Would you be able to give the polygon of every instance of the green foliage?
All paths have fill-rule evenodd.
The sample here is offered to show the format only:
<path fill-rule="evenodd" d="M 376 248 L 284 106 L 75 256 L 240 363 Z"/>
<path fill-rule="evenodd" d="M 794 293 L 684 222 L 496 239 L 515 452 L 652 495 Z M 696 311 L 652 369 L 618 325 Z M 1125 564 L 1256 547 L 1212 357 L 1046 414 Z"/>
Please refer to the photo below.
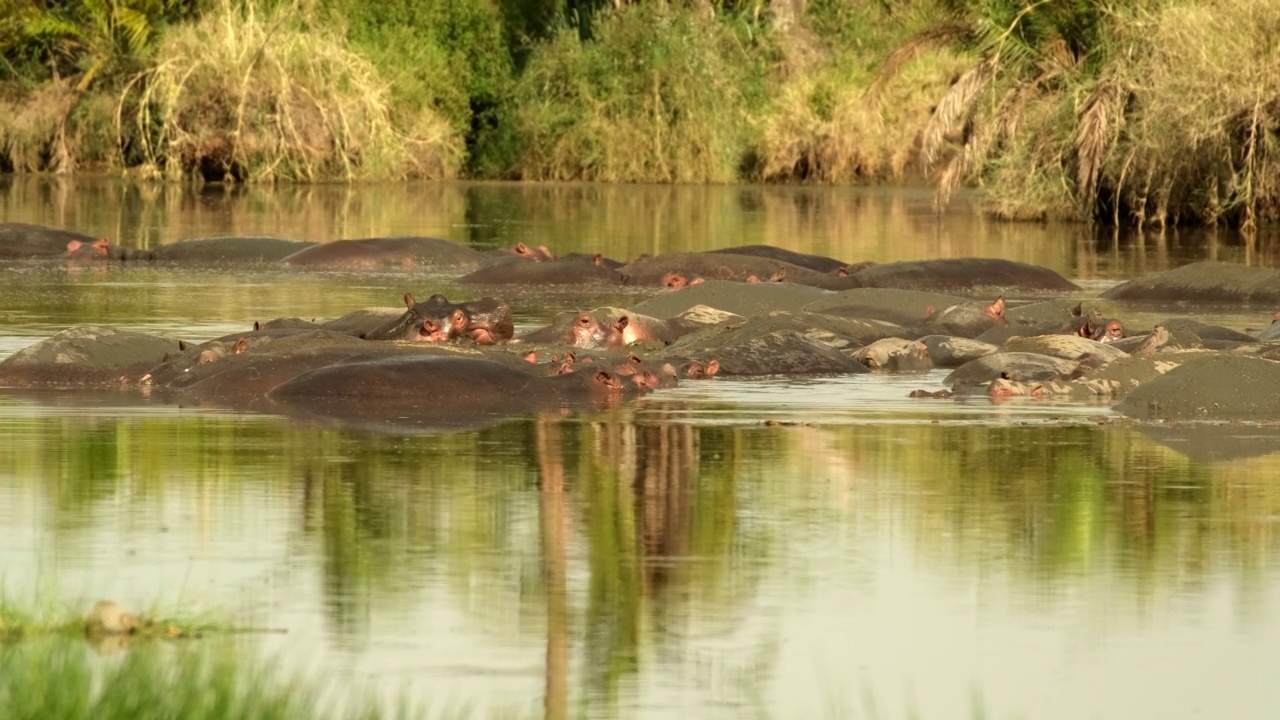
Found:
<path fill-rule="evenodd" d="M 90 86 L 96 77 L 105 72 L 126 71 L 148 57 L 154 49 L 157 37 L 167 24 L 195 16 L 201 5 L 200 0 L 43 0 L 21 4 L 16 0 L 4 0 L 5 20 L 0 20 L 0 49 L 6 58 L 15 58 L 26 67 L 47 66 L 55 76 L 79 75 L 77 86 L 81 91 Z"/>
<path fill-rule="evenodd" d="M 345 23 L 352 46 L 370 59 L 391 87 L 390 102 L 397 124 L 413 126 L 413 117 L 424 112 L 443 115 L 457 135 L 466 139 L 472 165 L 489 166 L 492 161 L 483 149 L 492 145 L 507 110 L 515 73 L 504 33 L 504 22 L 496 0 L 389 0 L 373 3 L 356 0 L 322 0 L 329 17 Z"/>
<path fill-rule="evenodd" d="M 686 182 L 727 182 L 733 180 L 750 134 L 745 89 L 752 82 L 753 63 L 743 42 L 723 25 L 701 21 L 695 12 L 661 3 L 645 3 L 598 16 L 591 40 L 582 40 L 576 31 L 564 29 L 553 40 L 535 50 L 516 90 L 519 131 L 525 143 L 518 165 L 519 174 L 527 179 Z"/>

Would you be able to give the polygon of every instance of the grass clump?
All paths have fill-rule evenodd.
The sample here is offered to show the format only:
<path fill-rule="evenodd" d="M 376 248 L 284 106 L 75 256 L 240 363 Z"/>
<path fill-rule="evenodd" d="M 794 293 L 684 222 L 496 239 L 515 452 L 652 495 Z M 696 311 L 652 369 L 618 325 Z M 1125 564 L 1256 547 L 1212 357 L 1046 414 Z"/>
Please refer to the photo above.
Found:
<path fill-rule="evenodd" d="M 533 49 L 516 89 L 517 129 L 523 148 L 515 163 L 516 175 L 532 180 L 589 180 L 613 182 L 729 182 L 735 180 L 751 132 L 748 121 L 747 98 L 755 63 L 744 42 L 724 24 L 702 20 L 695 9 L 675 4 L 648 2 L 597 13 L 591 39 L 584 40 L 577 29 L 565 27 L 546 43 Z"/>
<path fill-rule="evenodd" d="M 260 11 L 252 1 L 238 5 L 226 0 L 197 22 L 174 28 L 159 45 L 154 67 L 134 77 L 120 97 L 122 165 L 139 165 L 141 174 L 169 178 L 198 175 L 211 179 L 311 181 L 329 179 L 437 178 L 454 176 L 461 160 L 461 142 L 445 121 L 426 108 L 400 130 L 392 120 L 387 87 L 372 64 L 348 49 L 344 36 L 330 28 L 306 25 L 304 8 L 295 2 Z"/>
<path fill-rule="evenodd" d="M 229 718 L 280 720 L 324 718 L 380 718 L 386 716 L 374 700 L 360 703 L 361 707 L 336 710 L 334 693 L 319 683 L 285 679 L 262 663 L 244 658 L 245 650 L 227 643 L 210 648 L 192 645 L 139 648 L 109 660 L 85 652 L 78 644 L 57 638 L 45 638 L 28 642 L 0 646 L 0 715 L 9 720 L 45 719 L 96 720 L 167 718 L 222 720 Z"/>

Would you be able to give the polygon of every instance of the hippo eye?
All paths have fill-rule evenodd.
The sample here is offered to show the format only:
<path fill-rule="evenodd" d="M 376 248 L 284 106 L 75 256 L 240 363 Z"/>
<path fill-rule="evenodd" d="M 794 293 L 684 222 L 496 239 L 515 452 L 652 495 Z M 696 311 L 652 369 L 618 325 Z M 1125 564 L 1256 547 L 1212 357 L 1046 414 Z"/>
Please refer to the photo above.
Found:
<path fill-rule="evenodd" d="M 586 317 L 581 317 L 577 320 L 579 325 L 586 326 L 590 324 L 590 318 Z"/>

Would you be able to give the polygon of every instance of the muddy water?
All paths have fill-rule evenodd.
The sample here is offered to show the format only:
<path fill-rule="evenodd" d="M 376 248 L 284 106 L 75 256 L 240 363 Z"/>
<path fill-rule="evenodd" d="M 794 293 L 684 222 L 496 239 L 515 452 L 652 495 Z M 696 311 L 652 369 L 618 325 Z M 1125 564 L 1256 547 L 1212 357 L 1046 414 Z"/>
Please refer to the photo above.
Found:
<path fill-rule="evenodd" d="M 513 419 L 492 427 L 447 433 L 372 436 L 245 415 L 67 393 L 0 394 L 0 575 L 7 598 L 62 598 L 75 605 L 106 596 L 132 607 L 190 608 L 230 613 L 254 626 L 286 629 L 250 643 L 286 671 L 320 675 L 349 697 L 413 698 L 431 716 L 626 717 L 1233 717 L 1275 717 L 1280 667 L 1280 437 L 1249 426 L 1139 427 L 1114 422 L 1108 407 L 1045 403 L 923 403 L 905 398 L 911 388 L 938 386 L 942 373 L 919 376 L 693 381 L 604 414 Z M 1091 287 L 1210 256 L 1276 266 L 1274 237 L 1250 244 L 1226 232 L 1098 236 L 1073 226 L 995 224 L 959 207 L 939 217 L 925 191 L 895 190 L 452 185 L 217 191 L 127 188 L 109 182 L 0 181 L 0 220 L 68 226 L 142 246 L 219 234 L 267 234 L 319 240 L 400 233 L 433 234 L 483 247 L 526 241 L 617 256 L 763 242 L 855 260 L 992 254 L 1048 265 Z M 331 317 L 365 305 L 393 305 L 404 290 L 459 292 L 449 276 L 16 266 L 0 270 L 0 356 L 74 323 L 111 323 L 200 341 L 275 316 Z M 635 293 L 525 292 L 513 301 L 526 328 L 567 307 L 634 300 Z M 1220 310 L 1200 315 L 1243 328 L 1256 321 L 1249 312 Z"/>

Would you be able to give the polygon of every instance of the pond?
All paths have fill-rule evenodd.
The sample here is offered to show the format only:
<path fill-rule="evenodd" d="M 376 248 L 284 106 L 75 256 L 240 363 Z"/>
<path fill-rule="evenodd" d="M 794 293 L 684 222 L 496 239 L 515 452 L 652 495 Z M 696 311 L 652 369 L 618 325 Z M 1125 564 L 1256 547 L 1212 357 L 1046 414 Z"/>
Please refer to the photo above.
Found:
<path fill-rule="evenodd" d="M 253 639 L 253 649 L 285 670 L 330 679 L 340 695 L 412 699 L 436 715 L 606 718 L 871 717 L 1271 717 L 1280 700 L 1280 436 L 1246 425 L 1181 428 L 1118 423 L 1107 406 L 1044 402 L 924 402 L 906 398 L 911 388 L 939 386 L 943 372 L 922 375 L 693 380 L 603 412 L 514 418 L 490 427 L 449 432 L 367 434 L 286 420 L 75 392 L 0 392 L 0 579 L 9 598 L 57 597 L 87 608 L 99 597 L 130 607 L 196 607 L 234 613 L 249 625 L 285 630 Z M 1248 241 L 1228 231 L 1114 233 L 1070 225 L 996 223 L 962 202 L 938 214 L 926 189 L 453 184 L 198 190 L 90 179 L 0 178 L 0 220 L 74 228 L 142 247 L 212 235 L 269 235 L 316 240 L 399 234 L 433 235 L 484 248 L 523 242 L 617 257 L 763 243 L 859 262 L 975 255 L 1011 258 L 1051 267 L 1090 289 L 1207 257 L 1280 267 L 1275 233 Z M 468 294 L 442 275 L 13 264 L 0 270 L 0 358 L 73 324 L 108 324 L 201 342 L 274 317 L 334 317 L 365 306 L 395 306 L 404 292 Z M 560 310 L 635 302 L 641 291 L 572 289 L 514 293 L 517 330 L 535 328 Z M 1241 330 L 1257 320 L 1234 310 L 1195 313 Z"/>

